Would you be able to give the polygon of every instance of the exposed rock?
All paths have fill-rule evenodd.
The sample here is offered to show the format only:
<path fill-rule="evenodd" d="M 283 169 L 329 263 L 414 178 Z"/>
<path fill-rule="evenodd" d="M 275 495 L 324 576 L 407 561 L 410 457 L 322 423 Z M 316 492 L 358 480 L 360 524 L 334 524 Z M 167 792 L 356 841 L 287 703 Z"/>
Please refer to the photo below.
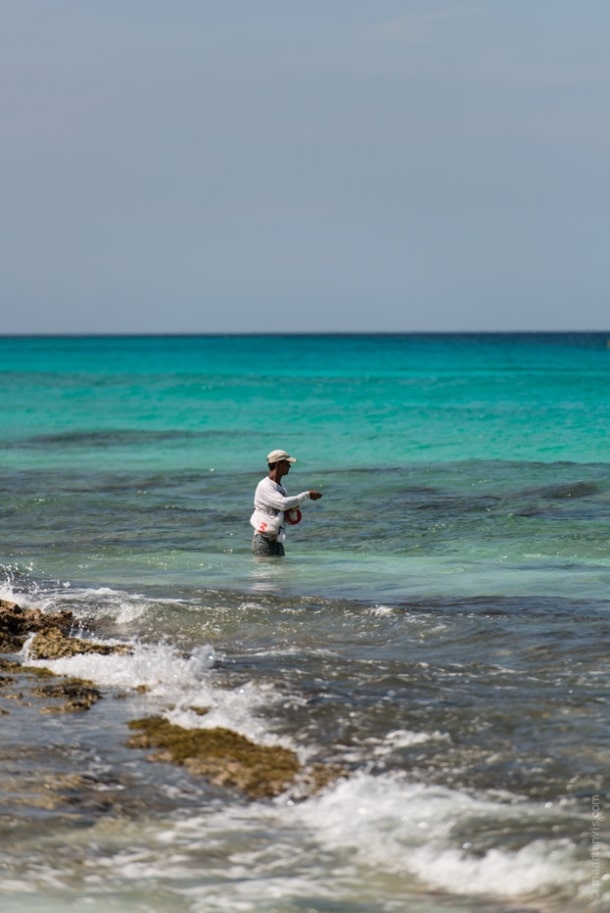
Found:
<path fill-rule="evenodd" d="M 112 645 L 94 642 L 70 636 L 69 632 L 74 624 L 73 614 L 68 610 L 46 614 L 39 609 L 24 609 L 15 603 L 0 599 L 0 651 L 13 652 L 20 650 L 30 634 L 35 634 L 31 647 L 31 656 L 36 659 L 53 659 L 85 653 L 96 653 L 105 655 L 113 653 L 129 653 L 130 647 L 123 645 Z"/>
<path fill-rule="evenodd" d="M 302 768 L 294 751 L 281 747 L 260 746 L 232 730 L 221 728 L 191 730 L 173 725 L 160 716 L 130 722 L 129 728 L 137 731 L 128 742 L 129 748 L 158 748 L 153 760 L 182 764 L 190 773 L 203 776 L 216 786 L 241 789 L 250 799 L 271 798 L 287 791 L 293 799 L 304 799 L 340 777 L 350 775 L 346 769 L 318 764 Z M 33 659 L 50 660 L 82 654 L 128 654 L 132 650 L 127 644 L 113 645 L 69 636 L 75 620 L 68 610 L 46 615 L 39 609 L 24 609 L 12 602 L 0 599 L 0 652 L 18 652 L 31 634 L 30 654 Z M 23 693 L 9 693 L 9 686 L 18 687 L 34 678 L 38 684 L 26 687 L 29 695 L 46 700 L 40 712 L 49 713 L 82 711 L 90 708 L 102 695 L 92 682 L 80 679 L 57 677 L 50 670 L 23 665 L 0 655 L 0 689 L 4 704 L 9 700 L 18 700 L 27 705 L 29 701 Z M 193 712 L 204 715 L 208 709 L 192 707 Z M 146 693 L 146 685 L 133 689 L 139 693 Z M 5 706 L 1 706 L 0 716 L 11 712 Z M 51 683 L 41 684 L 42 679 L 54 679 Z"/>
<path fill-rule="evenodd" d="M 0 599 L 0 652 L 16 652 L 20 650 L 28 636 L 34 632 L 42 632 L 55 628 L 64 633 L 69 631 L 74 621 L 72 613 L 68 610 L 47 614 L 38 609 L 25 609 L 13 602 Z"/>
<path fill-rule="evenodd" d="M 152 761 L 173 762 L 183 766 L 192 774 L 201 775 L 215 785 L 240 789 L 251 799 L 271 798 L 288 791 L 294 800 L 301 800 L 318 792 L 341 777 L 350 775 L 345 768 L 334 765 L 317 764 L 302 768 L 294 751 L 281 747 L 269 747 L 257 745 L 238 733 L 224 728 L 200 729 L 193 730 L 178 727 L 160 716 L 131 721 L 128 728 L 139 731 L 127 742 L 130 748 L 156 748 L 161 749 L 150 757 Z"/>
<path fill-rule="evenodd" d="M 132 721 L 129 728 L 140 732 L 129 740 L 128 745 L 133 748 L 161 748 L 152 758 L 159 761 L 171 761 L 184 766 L 190 773 L 203 775 L 215 785 L 239 788 L 251 798 L 270 798 L 284 792 L 294 781 L 300 769 L 296 754 L 288 749 L 280 747 L 267 747 L 254 744 L 245 737 L 228 729 L 221 728 L 188 730 L 172 724 L 159 716 Z"/>
<path fill-rule="evenodd" d="M 36 634 L 30 646 L 30 653 L 33 659 L 55 659 L 73 656 L 79 654 L 96 654 L 107 655 L 115 653 L 122 654 L 130 653 L 131 649 L 126 645 L 115 645 L 93 642 L 65 635 L 59 627 L 52 627 L 46 631 Z"/>
<path fill-rule="evenodd" d="M 0 650 L 13 652 L 21 649 L 27 637 L 34 633 L 30 651 L 32 658 L 42 660 L 73 656 L 84 653 L 110 654 L 131 652 L 129 646 L 98 643 L 70 636 L 67 632 L 72 628 L 74 620 L 70 610 L 45 615 L 40 609 L 24 609 L 12 602 L 0 599 Z M 91 682 L 73 678 L 58 679 L 51 671 L 20 664 L 5 657 L 0 657 L 0 672 L 8 675 L 0 674 L 0 689 L 5 688 L 3 695 L 4 699 L 24 701 L 25 697 L 22 691 L 8 692 L 4 686 L 26 681 L 28 676 L 39 680 L 53 678 L 54 682 L 29 689 L 30 695 L 40 698 L 51 698 L 52 702 L 41 707 L 42 713 L 74 712 L 88 709 L 102 697 L 101 693 Z M 63 703 L 54 702 L 55 698 L 65 698 Z M 2 708 L 0 712 L 5 716 L 7 708 Z"/>

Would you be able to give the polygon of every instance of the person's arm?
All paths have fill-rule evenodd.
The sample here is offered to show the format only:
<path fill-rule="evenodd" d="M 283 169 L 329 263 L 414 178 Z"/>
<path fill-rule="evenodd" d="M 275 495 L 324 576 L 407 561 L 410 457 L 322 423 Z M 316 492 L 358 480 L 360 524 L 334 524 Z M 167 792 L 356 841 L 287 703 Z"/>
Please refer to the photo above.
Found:
<path fill-rule="evenodd" d="M 264 501 L 265 505 L 275 510 L 285 511 L 297 507 L 305 501 L 309 499 L 310 495 L 307 490 L 297 495 L 289 496 L 284 496 L 275 489 L 271 490 L 265 490 Z"/>
<path fill-rule="evenodd" d="M 321 497 L 321 493 L 316 491 L 305 491 L 293 496 L 284 496 L 277 489 L 272 481 L 265 479 L 257 488 L 255 499 L 255 506 L 262 510 L 269 508 L 276 510 L 285 511 L 297 507 L 305 501 L 310 499 L 315 500 Z"/>

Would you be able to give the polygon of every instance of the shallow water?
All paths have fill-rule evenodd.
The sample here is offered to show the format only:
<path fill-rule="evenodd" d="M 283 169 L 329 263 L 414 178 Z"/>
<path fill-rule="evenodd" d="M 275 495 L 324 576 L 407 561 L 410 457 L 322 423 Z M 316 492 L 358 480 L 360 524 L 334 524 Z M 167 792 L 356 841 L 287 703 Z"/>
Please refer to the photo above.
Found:
<path fill-rule="evenodd" d="M 610 357 L 605 336 L 567 336 L 2 339 L 2 598 L 76 613 L 78 631 L 133 644 L 131 656 L 84 656 L 44 663 L 55 672 L 92 679 L 105 697 L 84 714 L 43 714 L 25 678 L 21 702 L 0 689 L 3 848 L 0 876 L 4 910 L 191 911 L 490 913 L 596 910 L 610 897 L 608 830 L 596 809 L 607 807 L 609 580 L 608 384 Z M 159 713 L 185 727 L 227 726 L 261 743 L 295 748 L 301 760 L 340 765 L 348 774 L 317 796 L 251 802 L 126 747 L 129 719 Z M 300 457 L 288 480 L 289 491 L 320 487 L 325 498 L 305 508 L 303 523 L 291 530 L 284 561 L 258 561 L 250 555 L 248 515 L 266 452 L 280 445 Z"/>

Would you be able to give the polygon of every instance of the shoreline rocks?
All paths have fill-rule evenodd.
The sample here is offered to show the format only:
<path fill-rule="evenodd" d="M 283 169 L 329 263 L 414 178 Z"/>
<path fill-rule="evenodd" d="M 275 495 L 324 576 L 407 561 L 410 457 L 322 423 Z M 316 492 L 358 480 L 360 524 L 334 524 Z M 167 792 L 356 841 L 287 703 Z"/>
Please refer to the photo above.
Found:
<path fill-rule="evenodd" d="M 55 629 L 65 634 L 71 629 L 74 623 L 73 613 L 66 609 L 56 613 L 46 614 L 39 609 L 25 609 L 13 602 L 0 599 L 0 652 L 10 653 L 17 652 L 21 649 L 30 634 L 48 632 Z"/>
<path fill-rule="evenodd" d="M 173 724 L 161 717 L 150 717 L 129 722 L 129 728 L 138 732 L 127 742 L 130 748 L 154 748 L 161 749 L 150 758 L 156 761 L 171 761 L 185 767 L 190 773 L 202 775 L 214 785 L 240 789 L 252 799 L 272 798 L 285 791 L 294 781 L 300 770 L 300 764 L 294 751 L 281 747 L 267 747 L 258 745 L 234 731 L 220 727 L 205 729 L 185 729 Z"/>
<path fill-rule="evenodd" d="M 128 654 L 132 652 L 131 648 L 126 645 L 112 645 L 90 641 L 64 634 L 60 627 L 50 627 L 49 629 L 38 632 L 34 637 L 29 648 L 31 657 L 35 659 L 57 659 L 82 654 L 98 654 L 102 655 L 117 654 Z"/>
<path fill-rule="evenodd" d="M 295 752 L 280 746 L 260 746 L 233 730 L 222 728 L 185 729 L 158 715 L 128 722 L 133 733 L 126 747 L 137 749 L 157 748 L 150 760 L 174 763 L 184 767 L 189 773 L 201 776 L 214 785 L 239 790 L 250 799 L 272 798 L 290 790 L 294 798 L 303 799 L 322 789 L 331 782 L 347 774 L 346 770 L 330 765 L 318 764 L 302 767 Z M 12 602 L 0 599 L 0 653 L 18 653 L 31 635 L 35 635 L 29 647 L 30 655 L 37 660 L 50 660 L 82 654 L 129 654 L 133 650 L 126 644 L 113 645 L 74 637 L 69 632 L 74 626 L 74 618 L 70 610 L 46 614 L 39 609 L 25 609 Z M 67 676 L 57 676 L 52 671 L 0 657 L 0 693 L 5 697 L 24 700 L 23 694 L 9 692 L 8 686 L 24 676 L 34 677 L 36 684 L 29 689 L 30 695 L 45 702 L 41 708 L 42 713 L 79 712 L 87 710 L 103 696 L 93 682 Z M 0 707 L 0 715 L 11 712 Z"/>

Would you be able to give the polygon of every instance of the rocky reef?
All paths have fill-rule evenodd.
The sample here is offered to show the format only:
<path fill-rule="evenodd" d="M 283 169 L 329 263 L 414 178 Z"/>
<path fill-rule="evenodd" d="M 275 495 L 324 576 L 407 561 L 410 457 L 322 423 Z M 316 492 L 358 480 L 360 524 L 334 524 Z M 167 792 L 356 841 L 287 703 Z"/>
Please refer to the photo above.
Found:
<path fill-rule="evenodd" d="M 316 764 L 302 767 L 295 752 L 281 746 L 262 746 L 231 730 L 222 727 L 186 729 L 171 723 L 160 715 L 130 721 L 128 725 L 133 734 L 126 743 L 128 748 L 144 750 L 154 749 L 151 760 L 177 764 L 193 775 L 203 777 L 212 785 L 240 791 L 250 799 L 271 798 L 289 790 L 294 798 L 305 798 L 347 772 L 332 765 Z M 31 702 L 32 698 L 39 700 L 41 713 L 86 712 L 104 695 L 91 681 L 65 676 L 57 676 L 47 669 L 10 659 L 6 654 L 18 653 L 29 639 L 28 656 L 35 660 L 51 660 L 82 654 L 130 654 L 131 648 L 124 644 L 111 644 L 71 635 L 76 623 L 71 612 L 45 613 L 39 609 L 27 609 L 0 599 L 0 654 L 0 694 L 0 715 L 9 715 L 10 700 Z M 27 682 L 27 697 L 24 696 L 24 682 Z"/>
<path fill-rule="evenodd" d="M 301 767 L 295 752 L 279 746 L 269 747 L 257 745 L 238 733 L 222 727 L 207 729 L 187 729 L 174 725 L 159 716 L 131 721 L 129 728 L 138 732 L 128 743 L 131 748 L 156 748 L 160 749 L 152 758 L 158 761 L 172 761 L 184 766 L 190 773 L 202 775 L 216 785 L 239 789 L 252 798 L 269 798 L 284 792 L 294 781 Z"/>

